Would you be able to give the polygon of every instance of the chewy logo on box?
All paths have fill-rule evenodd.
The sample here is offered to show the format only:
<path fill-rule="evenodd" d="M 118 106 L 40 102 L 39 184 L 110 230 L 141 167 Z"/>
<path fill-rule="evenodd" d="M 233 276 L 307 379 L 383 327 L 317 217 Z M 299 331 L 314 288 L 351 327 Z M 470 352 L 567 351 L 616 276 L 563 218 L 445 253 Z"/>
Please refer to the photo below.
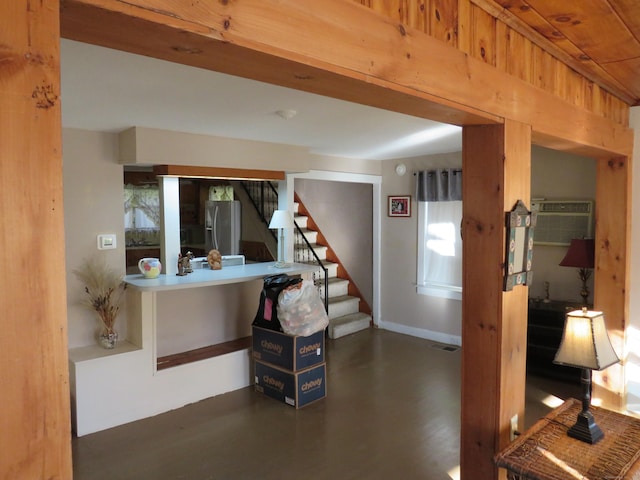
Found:
<path fill-rule="evenodd" d="M 322 398 L 326 397 L 326 362 L 297 372 L 289 371 L 269 364 L 255 361 L 255 390 L 294 407 L 299 408 Z"/>
<path fill-rule="evenodd" d="M 290 335 L 276 331 L 253 326 L 253 358 L 292 371 L 296 371 L 316 365 L 324 361 L 324 331 L 320 331 L 306 337 Z"/>

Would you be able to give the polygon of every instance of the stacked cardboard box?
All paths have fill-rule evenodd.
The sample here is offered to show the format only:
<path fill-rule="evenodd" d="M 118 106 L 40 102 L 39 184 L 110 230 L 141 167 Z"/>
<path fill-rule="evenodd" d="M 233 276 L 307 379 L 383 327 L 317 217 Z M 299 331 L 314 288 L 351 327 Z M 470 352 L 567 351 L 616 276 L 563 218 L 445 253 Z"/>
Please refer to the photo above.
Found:
<path fill-rule="evenodd" d="M 320 331 L 306 337 L 288 335 L 284 333 L 253 326 L 253 355 L 255 362 L 255 390 L 297 408 L 307 405 L 326 396 L 326 365 L 324 353 L 324 331 Z"/>

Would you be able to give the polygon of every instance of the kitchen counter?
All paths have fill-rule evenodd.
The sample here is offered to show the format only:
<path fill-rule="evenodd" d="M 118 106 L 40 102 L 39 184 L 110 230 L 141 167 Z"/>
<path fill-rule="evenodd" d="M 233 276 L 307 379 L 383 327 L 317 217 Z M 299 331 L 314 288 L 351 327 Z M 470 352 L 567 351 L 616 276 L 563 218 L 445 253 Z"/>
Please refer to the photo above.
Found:
<path fill-rule="evenodd" d="M 317 267 L 304 264 L 292 264 L 287 268 L 275 268 L 274 262 L 224 266 L 221 270 L 197 269 L 185 276 L 161 275 L 156 279 L 146 279 L 140 274 L 127 275 L 124 280 L 128 284 L 127 301 L 127 338 L 121 340 L 114 350 L 106 350 L 96 345 L 74 349 L 69 353 L 69 367 L 72 398 L 74 403 L 74 431 L 80 436 L 169 411 L 214 396 L 249 386 L 253 383 L 250 348 L 243 339 L 248 334 L 255 310 L 245 308 L 248 303 L 257 303 L 261 285 L 248 283 L 258 282 L 266 276 L 280 273 L 309 276 Z M 184 340 L 195 332 L 220 338 L 220 342 L 212 343 L 211 347 L 235 342 L 237 346 L 218 355 L 205 358 L 192 358 L 189 362 L 165 368 L 158 368 L 158 360 L 162 355 L 162 341 Z M 122 407 L 122 391 L 127 393 L 127 408 Z M 185 310 L 180 308 L 183 302 L 189 307 Z M 250 292 L 251 297 L 245 296 L 245 292 Z"/>
<path fill-rule="evenodd" d="M 219 270 L 213 270 L 206 268 L 194 269 L 194 271 L 184 276 L 161 274 L 158 278 L 148 279 L 139 273 L 125 276 L 124 281 L 133 287 L 142 291 L 162 291 L 211 286 L 244 282 L 276 274 L 298 275 L 315 271 L 319 268 L 314 265 L 291 263 L 287 268 L 275 268 L 275 262 L 266 262 L 262 263 L 254 263 L 242 265 L 226 266 Z"/>

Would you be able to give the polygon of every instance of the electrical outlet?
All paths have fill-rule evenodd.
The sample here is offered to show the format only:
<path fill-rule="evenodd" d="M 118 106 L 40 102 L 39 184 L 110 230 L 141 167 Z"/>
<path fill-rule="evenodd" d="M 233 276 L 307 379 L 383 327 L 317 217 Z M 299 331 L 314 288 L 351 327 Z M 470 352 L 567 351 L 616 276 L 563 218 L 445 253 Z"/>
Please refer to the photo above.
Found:
<path fill-rule="evenodd" d="M 511 418 L 510 425 L 510 441 L 514 441 L 516 439 L 518 430 L 518 415 L 516 414 Z"/>

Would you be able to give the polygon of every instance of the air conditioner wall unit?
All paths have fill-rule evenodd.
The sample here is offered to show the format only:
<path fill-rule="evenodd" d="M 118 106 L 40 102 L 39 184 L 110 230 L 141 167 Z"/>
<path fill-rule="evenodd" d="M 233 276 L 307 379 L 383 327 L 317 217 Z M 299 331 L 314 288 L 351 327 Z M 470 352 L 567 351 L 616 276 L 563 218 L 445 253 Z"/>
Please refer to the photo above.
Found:
<path fill-rule="evenodd" d="M 594 216 L 594 202 L 590 200 L 533 200 L 531 211 L 537 213 L 537 219 L 534 234 L 534 244 L 547 245 L 568 246 L 573 238 L 593 238 Z"/>

